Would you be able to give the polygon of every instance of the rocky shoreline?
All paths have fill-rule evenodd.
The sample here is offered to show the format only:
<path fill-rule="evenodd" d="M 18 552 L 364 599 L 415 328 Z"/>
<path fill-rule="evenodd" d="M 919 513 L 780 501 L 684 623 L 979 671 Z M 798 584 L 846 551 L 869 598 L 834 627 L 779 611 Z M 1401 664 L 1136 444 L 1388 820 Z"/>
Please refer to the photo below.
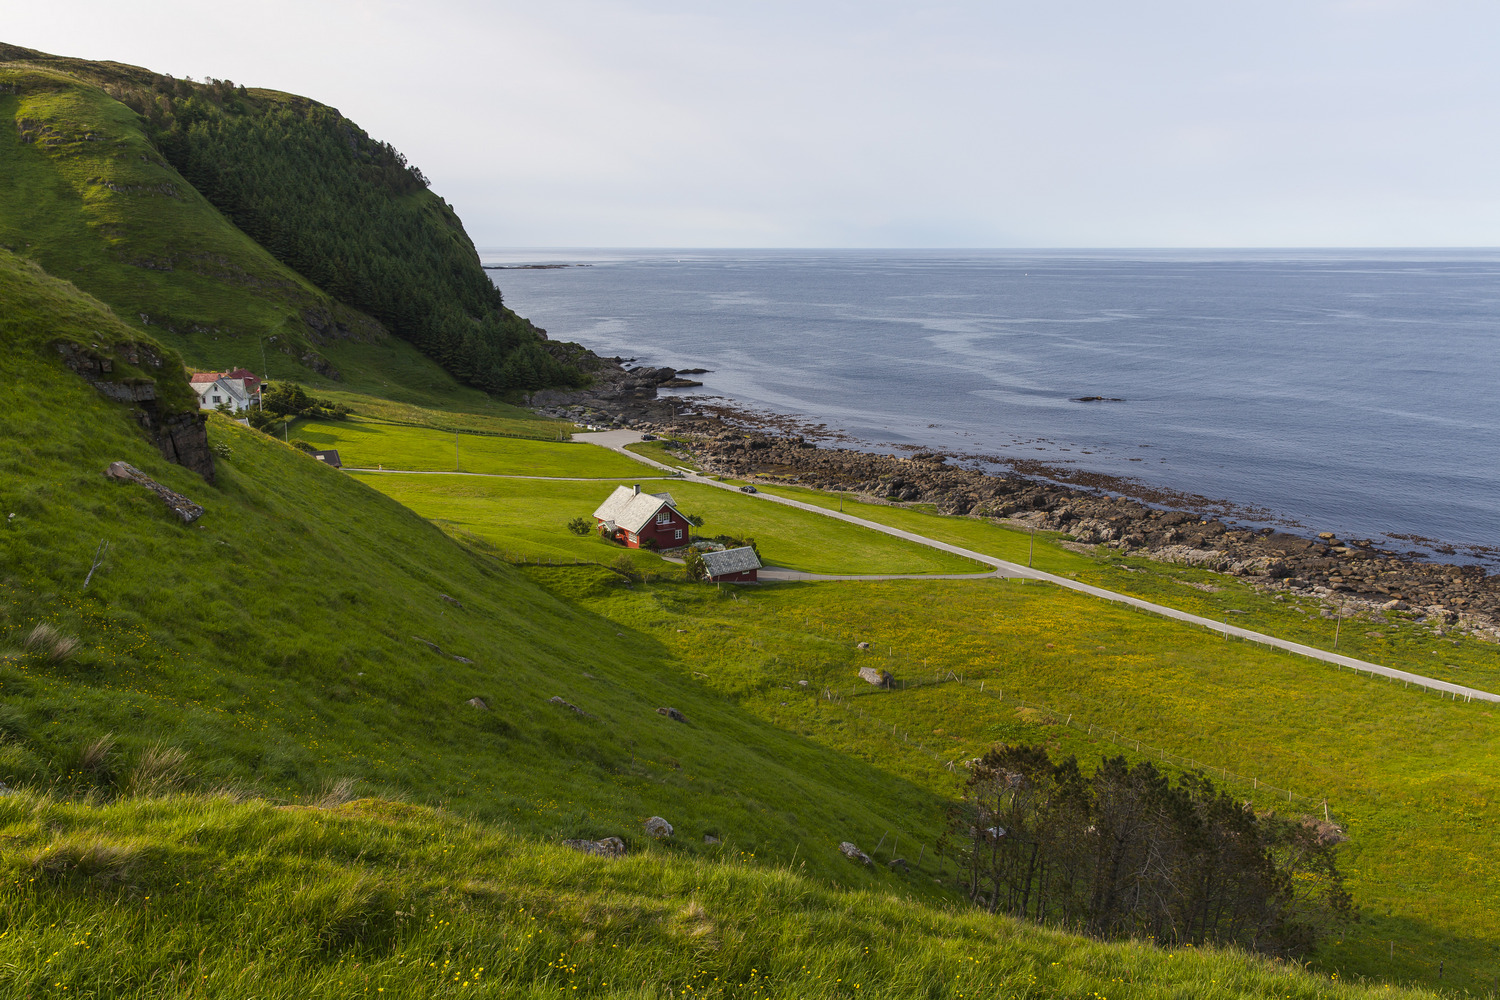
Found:
<path fill-rule="evenodd" d="M 597 359 L 593 385 L 584 391 L 536 393 L 529 402 L 539 412 L 596 426 L 624 426 L 683 439 L 700 466 L 714 474 L 779 482 L 855 494 L 867 502 L 932 504 L 943 513 L 994 519 L 1022 527 L 1066 533 L 1081 549 L 1101 545 L 1162 562 L 1196 566 L 1249 579 L 1260 589 L 1313 595 L 1345 614 L 1402 612 L 1443 634 L 1451 630 L 1500 642 L 1500 575 L 1487 575 L 1482 566 L 1435 563 L 1379 547 L 1370 539 L 1339 539 L 1327 531 L 1308 537 L 1270 528 L 1253 529 L 1234 524 L 1222 505 L 1205 498 L 1159 493 L 1141 498 L 1124 495 L 1117 482 L 1098 476 L 1093 484 L 1071 485 L 1016 471 L 997 475 L 955 464 L 955 456 L 925 450 L 897 457 L 826 444 L 837 438 L 783 417 L 749 414 L 720 399 L 657 394 L 679 377 L 672 368 L 631 367 L 626 359 Z"/>

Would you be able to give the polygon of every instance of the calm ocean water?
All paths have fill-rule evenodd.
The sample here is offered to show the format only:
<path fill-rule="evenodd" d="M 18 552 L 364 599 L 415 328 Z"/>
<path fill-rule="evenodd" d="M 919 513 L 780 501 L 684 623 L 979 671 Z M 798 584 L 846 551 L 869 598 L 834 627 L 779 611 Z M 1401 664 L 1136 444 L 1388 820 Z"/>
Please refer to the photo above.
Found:
<path fill-rule="evenodd" d="M 589 263 L 563 269 L 491 271 L 510 305 L 559 338 L 648 364 L 708 368 L 701 393 L 830 425 L 871 444 L 910 444 L 1064 465 L 1230 502 L 1257 512 L 1242 523 L 1289 522 L 1350 537 L 1424 536 L 1462 547 L 1500 545 L 1500 251 L 758 251 L 484 250 L 485 264 Z M 1124 402 L 1074 402 L 1084 396 L 1117 397 Z"/>

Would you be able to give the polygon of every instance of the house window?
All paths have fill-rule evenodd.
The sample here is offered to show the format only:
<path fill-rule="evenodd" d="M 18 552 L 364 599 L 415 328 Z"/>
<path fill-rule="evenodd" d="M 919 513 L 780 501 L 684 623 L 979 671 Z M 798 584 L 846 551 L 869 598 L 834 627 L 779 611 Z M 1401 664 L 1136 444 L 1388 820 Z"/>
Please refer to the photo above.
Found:
<path fill-rule="evenodd" d="M 221 403 L 222 399 L 220 395 L 213 395 L 210 400 L 215 404 Z"/>
<path fill-rule="evenodd" d="M 657 525 L 669 525 L 672 521 L 672 516 L 670 511 L 664 509 L 657 514 L 656 521 Z"/>
<path fill-rule="evenodd" d="M 676 540 L 681 540 L 683 536 L 683 532 L 681 529 L 677 529 L 674 536 Z"/>

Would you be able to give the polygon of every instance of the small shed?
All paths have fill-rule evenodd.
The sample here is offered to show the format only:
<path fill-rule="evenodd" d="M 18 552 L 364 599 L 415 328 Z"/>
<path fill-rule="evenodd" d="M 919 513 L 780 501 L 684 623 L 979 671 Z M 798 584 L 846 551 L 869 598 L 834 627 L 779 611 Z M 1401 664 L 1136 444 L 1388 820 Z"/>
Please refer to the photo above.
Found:
<path fill-rule="evenodd" d="M 335 468 L 342 468 L 340 457 L 337 450 L 322 450 L 312 452 L 313 457 Z"/>
<path fill-rule="evenodd" d="M 705 568 L 707 582 L 753 583 L 758 581 L 758 571 L 762 565 L 754 548 L 747 546 L 731 549 L 701 553 Z"/>

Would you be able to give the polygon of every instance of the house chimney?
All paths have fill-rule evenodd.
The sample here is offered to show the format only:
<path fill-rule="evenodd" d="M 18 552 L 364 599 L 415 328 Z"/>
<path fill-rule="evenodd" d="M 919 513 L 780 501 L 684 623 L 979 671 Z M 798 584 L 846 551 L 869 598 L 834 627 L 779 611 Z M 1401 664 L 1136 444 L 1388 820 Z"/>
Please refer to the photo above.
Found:
<path fill-rule="evenodd" d="M 633 488 L 634 494 L 639 495 L 641 491 L 639 484 L 635 484 Z"/>

